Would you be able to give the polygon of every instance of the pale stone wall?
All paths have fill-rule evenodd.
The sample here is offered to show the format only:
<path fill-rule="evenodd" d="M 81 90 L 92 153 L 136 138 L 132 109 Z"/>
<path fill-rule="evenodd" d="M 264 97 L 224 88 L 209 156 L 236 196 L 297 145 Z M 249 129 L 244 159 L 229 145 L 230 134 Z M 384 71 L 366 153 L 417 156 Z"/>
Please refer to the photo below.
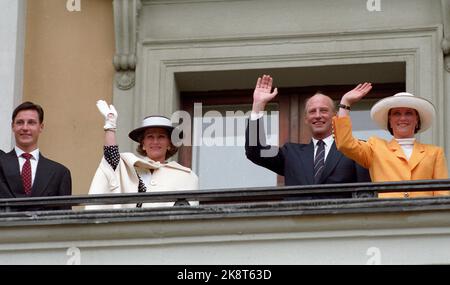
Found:
<path fill-rule="evenodd" d="M 2 17 L 0 17 L 0 100 L 0 150 L 9 151 L 13 144 L 13 139 L 10 126 L 11 120 L 11 111 L 17 103 L 21 101 L 22 95 L 23 67 L 25 29 L 26 0 L 4 0 L 0 2 L 0 9 L 2 12 Z"/>
<path fill-rule="evenodd" d="M 148 0 L 143 2 L 139 20 L 138 66 L 134 96 L 118 105 L 123 112 L 132 105 L 135 124 L 145 115 L 158 113 L 169 114 L 178 108 L 179 88 L 176 79 L 178 75 L 186 73 L 199 73 L 205 76 L 213 72 L 263 70 L 314 67 L 341 65 L 404 62 L 406 66 L 405 74 L 406 90 L 433 101 L 439 111 L 433 129 L 419 136 L 420 141 L 445 146 L 449 156 L 448 139 L 445 135 L 448 129 L 445 119 L 448 101 L 444 95 L 448 93 L 444 88 L 443 52 L 441 46 L 443 30 L 441 11 L 441 1 L 402 0 L 398 1 L 380 1 L 380 11 L 369 11 L 366 1 L 353 0 L 339 1 L 249 1 L 180 1 Z M 252 88 L 256 76 L 247 77 L 247 88 Z M 322 84 L 329 84 L 331 74 L 323 74 Z M 228 88 L 233 89 L 233 81 L 225 76 L 221 81 L 229 83 Z M 121 135 L 122 143 L 126 143 L 125 135 Z M 350 76 L 346 84 L 354 83 Z"/>
<path fill-rule="evenodd" d="M 74 193 L 85 193 L 101 155 L 102 135 L 102 120 L 95 107 L 95 101 L 101 98 L 114 101 L 119 113 L 119 141 L 122 150 L 131 150 L 135 147 L 126 134 L 146 115 L 158 113 L 168 115 L 179 107 L 179 92 L 184 90 L 177 82 L 177 76 L 193 73 L 209 76 L 215 72 L 244 72 L 243 80 L 235 87 L 231 78 L 224 77 L 222 82 L 230 82 L 229 88 L 252 88 L 255 77 L 248 71 L 280 70 L 287 75 L 290 69 L 309 67 L 318 68 L 339 65 L 405 63 L 405 78 L 407 90 L 431 100 L 438 107 L 438 117 L 432 129 L 420 136 L 420 141 L 442 145 L 450 157 L 450 136 L 447 120 L 450 103 L 447 99 L 448 89 L 444 82 L 448 75 L 444 68 L 441 45 L 443 30 L 441 1 L 404 0 L 392 1 L 379 0 L 381 11 L 368 11 L 366 1 L 354 0 L 333 1 L 253 0 L 232 1 L 214 0 L 187 1 L 183 0 L 142 0 L 138 12 L 136 85 L 129 90 L 119 90 L 114 84 L 114 69 L 111 63 L 114 53 L 114 28 L 112 0 L 81 1 L 81 12 L 67 12 L 65 0 L 41 0 L 28 2 L 25 66 L 24 99 L 33 100 L 42 104 L 46 111 L 46 128 L 41 141 L 41 149 L 50 157 L 71 167 L 74 180 Z M 333 82 L 324 75 L 323 84 Z M 309 82 L 318 82 L 316 77 Z M 354 83 L 340 81 L 339 84 Z"/>
<path fill-rule="evenodd" d="M 40 140 L 40 148 L 45 155 L 69 167 L 72 173 L 74 194 L 86 194 L 92 178 L 102 155 L 104 120 L 98 112 L 95 104 L 98 99 L 104 99 L 111 103 L 114 69 L 112 62 L 114 51 L 114 26 L 111 0 L 80 1 L 81 11 L 69 12 L 66 8 L 67 0 L 41 0 L 39 1 L 28 1 L 25 68 L 24 100 L 29 100 L 41 104 L 45 111 L 45 128 Z"/>
<path fill-rule="evenodd" d="M 235 212 L 230 210 L 222 216 L 214 214 L 209 218 L 203 210 L 191 217 L 174 219 L 153 209 L 153 213 L 141 211 L 134 216 L 129 212 L 80 214 L 72 219 L 67 214 L 58 219 L 48 219 L 21 222 L 19 218 L 2 221 L 0 240 L 0 264 L 83 264 L 153 264 L 157 265 L 178 264 L 203 264 L 207 265 L 224 264 L 252 264 L 256 265 L 271 264 L 352 264 L 360 265 L 371 264 L 450 264 L 450 213 L 448 209 L 407 212 L 366 213 L 317 215 L 285 214 L 253 216 L 236 216 Z"/>

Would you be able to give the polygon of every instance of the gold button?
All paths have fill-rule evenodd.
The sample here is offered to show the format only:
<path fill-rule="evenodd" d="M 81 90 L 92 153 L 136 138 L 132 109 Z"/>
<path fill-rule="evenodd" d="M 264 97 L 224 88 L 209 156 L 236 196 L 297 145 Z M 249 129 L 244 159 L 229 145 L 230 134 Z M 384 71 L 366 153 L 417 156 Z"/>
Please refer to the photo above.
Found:
<path fill-rule="evenodd" d="M 404 195 L 405 198 L 408 198 L 410 196 L 409 193 L 410 192 L 405 192 Z"/>

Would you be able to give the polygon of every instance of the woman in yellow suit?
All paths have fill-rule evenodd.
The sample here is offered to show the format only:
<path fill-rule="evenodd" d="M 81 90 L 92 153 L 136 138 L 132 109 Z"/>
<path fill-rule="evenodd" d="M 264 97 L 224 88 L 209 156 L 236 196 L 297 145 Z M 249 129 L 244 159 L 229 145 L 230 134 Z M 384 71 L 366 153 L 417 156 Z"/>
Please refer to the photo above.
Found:
<path fill-rule="evenodd" d="M 430 127 L 435 116 L 435 108 L 430 102 L 422 98 L 417 97 L 410 93 L 402 92 L 378 101 L 371 109 L 371 117 L 380 127 L 389 131 L 394 137 L 390 142 L 373 136 L 366 142 L 355 139 L 352 135 L 352 128 L 349 114 L 351 105 L 357 102 L 368 93 L 372 87 L 371 83 L 364 83 L 359 85 L 344 95 L 340 102 L 338 116 L 333 118 L 333 123 L 337 148 L 344 154 L 369 170 L 373 182 L 433 179 L 448 179 L 447 165 L 443 149 L 437 146 L 419 143 L 415 138 L 415 133 L 422 132 Z M 448 195 L 448 191 L 431 191 L 429 192 L 396 192 L 379 194 L 379 197 L 390 198 Z"/>

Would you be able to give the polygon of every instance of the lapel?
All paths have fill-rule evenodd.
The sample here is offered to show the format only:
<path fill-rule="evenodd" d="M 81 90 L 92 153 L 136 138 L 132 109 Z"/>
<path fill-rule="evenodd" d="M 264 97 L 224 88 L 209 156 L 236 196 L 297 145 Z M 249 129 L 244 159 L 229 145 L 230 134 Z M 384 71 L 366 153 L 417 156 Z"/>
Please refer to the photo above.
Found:
<path fill-rule="evenodd" d="M 23 190 L 22 178 L 21 178 L 18 159 L 14 148 L 12 151 L 4 155 L 0 161 L 2 165 L 3 170 L 5 179 L 12 194 L 16 197 L 24 197 L 26 196 Z"/>
<path fill-rule="evenodd" d="M 408 162 L 408 161 L 402 149 L 398 143 L 395 139 L 393 139 L 388 143 L 388 147 L 393 153 L 396 157 L 406 162 Z"/>
<path fill-rule="evenodd" d="M 48 159 L 45 158 L 42 154 L 43 153 L 39 153 L 39 159 L 36 171 L 36 177 L 35 177 L 32 189 L 32 195 L 30 196 L 35 196 L 37 197 L 42 196 L 46 196 L 48 195 L 43 195 L 48 185 L 49 181 L 51 181 L 54 172 Z"/>
<path fill-rule="evenodd" d="M 338 152 L 334 141 L 333 141 L 326 159 L 323 172 L 320 180 L 319 183 L 322 184 L 335 168 L 338 162 L 342 157 L 342 153 Z"/>
<path fill-rule="evenodd" d="M 310 143 L 301 148 L 300 154 L 298 158 L 300 161 L 302 165 L 302 169 L 301 173 L 304 173 L 306 182 L 307 186 L 308 185 L 314 184 L 314 145 L 312 141 Z"/>
<path fill-rule="evenodd" d="M 419 143 L 416 140 L 414 143 L 413 151 L 411 157 L 409 161 L 410 168 L 411 172 L 420 162 L 426 155 L 426 150 L 424 145 Z"/>

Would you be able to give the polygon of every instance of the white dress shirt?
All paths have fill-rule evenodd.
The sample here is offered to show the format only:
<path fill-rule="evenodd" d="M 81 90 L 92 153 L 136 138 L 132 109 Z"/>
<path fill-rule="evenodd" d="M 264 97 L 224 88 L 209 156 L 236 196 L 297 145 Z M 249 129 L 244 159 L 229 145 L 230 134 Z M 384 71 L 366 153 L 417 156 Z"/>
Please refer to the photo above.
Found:
<path fill-rule="evenodd" d="M 34 183 L 39 157 L 39 149 L 35 149 L 35 150 L 29 153 L 33 156 L 30 160 L 32 175 L 32 186 Z M 17 155 L 19 164 L 20 174 L 22 171 L 22 169 L 26 159 L 21 156 L 25 152 L 16 146 L 15 147 L 15 151 Z"/>
<path fill-rule="evenodd" d="M 321 140 L 324 142 L 325 153 L 324 157 L 324 161 L 326 161 L 326 159 L 333 143 L 334 141 L 334 139 L 332 135 L 331 135 Z M 317 144 L 318 140 L 314 138 L 312 138 L 312 139 L 314 146 L 314 158 L 315 158 L 318 146 Z"/>

